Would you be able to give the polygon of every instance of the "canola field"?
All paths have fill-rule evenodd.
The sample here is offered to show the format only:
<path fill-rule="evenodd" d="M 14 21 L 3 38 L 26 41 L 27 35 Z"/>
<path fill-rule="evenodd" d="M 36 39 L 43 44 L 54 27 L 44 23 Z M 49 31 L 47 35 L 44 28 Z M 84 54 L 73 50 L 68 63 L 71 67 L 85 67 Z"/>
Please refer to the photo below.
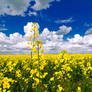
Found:
<path fill-rule="evenodd" d="M 46 55 L 40 54 L 39 57 L 39 61 L 38 58 L 35 54 L 31 59 L 31 56 L 29 55 L 0 55 L 0 92 L 92 92 L 92 55 L 90 54 L 64 54 L 50 55 Z"/>

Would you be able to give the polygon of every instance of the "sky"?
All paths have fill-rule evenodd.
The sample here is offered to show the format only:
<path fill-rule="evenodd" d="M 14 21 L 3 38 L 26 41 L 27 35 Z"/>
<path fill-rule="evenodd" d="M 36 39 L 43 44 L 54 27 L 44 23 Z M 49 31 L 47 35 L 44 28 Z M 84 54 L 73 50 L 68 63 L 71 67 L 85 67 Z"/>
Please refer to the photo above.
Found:
<path fill-rule="evenodd" d="M 30 31 L 32 23 L 35 22 L 37 22 L 38 23 L 40 27 L 39 29 L 40 35 L 40 39 L 42 40 L 44 47 L 43 47 L 45 50 L 44 54 L 48 53 L 49 54 L 56 54 L 62 50 L 66 50 L 70 53 L 88 53 L 86 52 L 92 53 L 92 0 L 0 0 L 0 54 L 23 54 L 30 53 L 30 50 L 27 49 L 27 45 L 28 40 L 27 39 L 30 35 L 29 31 Z"/>

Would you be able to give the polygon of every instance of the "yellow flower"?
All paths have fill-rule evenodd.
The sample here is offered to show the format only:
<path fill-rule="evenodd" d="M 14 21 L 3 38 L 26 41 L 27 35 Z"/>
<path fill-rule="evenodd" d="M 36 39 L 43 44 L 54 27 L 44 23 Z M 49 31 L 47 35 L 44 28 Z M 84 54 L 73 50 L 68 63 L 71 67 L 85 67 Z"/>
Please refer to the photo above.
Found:
<path fill-rule="evenodd" d="M 36 48 L 32 48 L 32 52 L 36 52 Z"/>
<path fill-rule="evenodd" d="M 37 61 L 36 60 L 33 64 L 34 65 L 36 65 L 40 62 Z"/>
<path fill-rule="evenodd" d="M 16 71 L 16 76 L 19 77 L 23 76 L 21 75 L 21 71 L 19 70 Z"/>
<path fill-rule="evenodd" d="M 32 83 L 32 87 L 35 88 L 35 83 Z"/>
<path fill-rule="evenodd" d="M 40 49 L 40 50 L 42 54 L 45 50 L 44 49 Z"/>
<path fill-rule="evenodd" d="M 36 73 L 37 71 L 37 69 L 33 70 L 33 68 L 30 72 L 32 75 Z"/>
<path fill-rule="evenodd" d="M 81 92 L 81 87 L 78 87 L 77 90 L 77 92 Z"/>
<path fill-rule="evenodd" d="M 36 34 L 39 35 L 39 31 L 37 29 Z"/>
<path fill-rule="evenodd" d="M 30 49 L 30 46 L 26 47 L 29 49 Z"/>
<path fill-rule="evenodd" d="M 3 89 L 3 92 L 6 92 L 6 89 Z"/>
<path fill-rule="evenodd" d="M 5 90 L 5 88 L 9 89 L 10 88 L 10 84 L 6 82 L 3 83 L 3 87 Z"/>
<path fill-rule="evenodd" d="M 48 76 L 48 73 L 46 71 L 43 75 L 43 77 L 44 79 L 47 74 Z"/>
<path fill-rule="evenodd" d="M 64 89 L 59 85 L 58 84 L 58 88 L 60 92 Z"/>
<path fill-rule="evenodd" d="M 50 78 L 50 81 L 53 81 L 54 79 L 54 77 Z"/>
<path fill-rule="evenodd" d="M 44 84 L 44 87 L 47 88 L 48 86 L 48 84 Z"/>
<path fill-rule="evenodd" d="M 39 80 L 38 78 L 34 78 L 34 79 L 36 83 L 36 85 L 38 85 L 40 81 Z"/>
<path fill-rule="evenodd" d="M 42 66 L 40 66 L 40 70 L 43 70 L 44 69 L 44 65 Z"/>
<path fill-rule="evenodd" d="M 43 44 L 40 44 L 40 48 L 43 47 Z"/>
<path fill-rule="evenodd" d="M 2 92 L 2 88 L 0 88 L 0 92 Z"/>
<path fill-rule="evenodd" d="M 31 37 L 29 37 L 28 40 L 31 40 Z"/>
<path fill-rule="evenodd" d="M 13 80 L 6 77 L 2 80 L 3 82 L 3 89 L 7 89 L 5 88 L 9 89 L 10 87 L 9 81 L 10 82 L 15 82 Z"/>
<path fill-rule="evenodd" d="M 9 89 L 7 92 L 11 92 Z"/>

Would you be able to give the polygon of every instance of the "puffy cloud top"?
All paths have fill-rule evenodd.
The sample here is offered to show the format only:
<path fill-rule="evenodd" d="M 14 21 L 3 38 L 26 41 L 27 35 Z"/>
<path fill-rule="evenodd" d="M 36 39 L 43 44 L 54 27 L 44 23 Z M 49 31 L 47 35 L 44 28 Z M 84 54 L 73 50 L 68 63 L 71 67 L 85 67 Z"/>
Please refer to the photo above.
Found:
<path fill-rule="evenodd" d="M 79 34 L 75 34 L 73 38 L 67 38 L 67 41 L 64 40 L 63 37 L 65 33 L 69 33 L 72 28 L 70 27 L 65 26 L 61 26 L 60 25 L 60 29 L 59 30 L 55 31 L 52 31 L 47 28 L 44 28 L 42 32 L 39 37 L 40 39 L 41 40 L 42 40 L 44 47 L 43 47 L 46 51 L 43 53 L 58 53 L 59 51 L 64 49 L 71 53 L 75 52 L 76 53 L 85 53 L 87 51 L 92 52 L 92 36 L 91 34 L 89 35 L 80 36 Z M 31 27 L 32 23 L 33 22 L 29 22 L 25 27 L 24 25 L 24 30 L 25 34 L 24 36 L 18 33 L 14 33 L 9 35 L 10 36 L 6 36 L 4 33 L 0 32 L 0 44 L 1 42 L 0 47 L 1 47 L 0 50 L 0 54 L 21 54 L 30 53 L 30 50 L 27 49 L 28 43 L 27 45 L 28 40 L 26 38 L 31 35 L 29 31 L 31 30 L 32 26 Z M 63 30 L 63 35 L 60 31 L 61 28 L 61 31 Z M 60 33 L 58 34 L 60 35 L 57 34 L 59 31 Z"/>
<path fill-rule="evenodd" d="M 84 33 L 87 34 L 92 34 L 92 28 L 90 28 Z"/>
<path fill-rule="evenodd" d="M 54 1 L 61 1 L 59 0 L 35 0 L 36 4 L 33 6 L 31 7 L 36 10 L 46 9 L 50 7 L 50 3 Z"/>
<path fill-rule="evenodd" d="M 23 17 L 24 13 L 27 9 L 30 4 L 29 4 L 31 0 L 0 0 L 0 15 L 8 14 L 9 15 L 22 15 Z"/>
<path fill-rule="evenodd" d="M 56 1 L 54 0 L 0 0 L 0 15 L 2 15 L 6 14 L 14 16 L 17 15 L 25 16 L 25 13 L 28 9 L 28 7 L 33 8 L 31 9 L 37 10 L 46 9 L 50 7 L 50 2 Z M 37 15 L 37 13 L 35 12 L 30 11 L 28 14 L 29 16 L 32 15 Z M 35 1 L 35 4 L 32 6 L 30 6 L 30 2 L 32 1 Z M 55 0 L 58 1 L 60 0 Z"/>
<path fill-rule="evenodd" d="M 62 34 L 63 35 L 68 33 L 73 29 L 70 27 L 68 27 L 64 25 L 62 26 L 60 26 L 58 32 L 57 30 L 57 35 L 61 35 Z"/>
<path fill-rule="evenodd" d="M 15 43 L 22 41 L 23 39 L 22 35 L 18 33 L 13 33 L 15 34 L 10 34 L 9 39 L 13 42 L 17 42 Z"/>

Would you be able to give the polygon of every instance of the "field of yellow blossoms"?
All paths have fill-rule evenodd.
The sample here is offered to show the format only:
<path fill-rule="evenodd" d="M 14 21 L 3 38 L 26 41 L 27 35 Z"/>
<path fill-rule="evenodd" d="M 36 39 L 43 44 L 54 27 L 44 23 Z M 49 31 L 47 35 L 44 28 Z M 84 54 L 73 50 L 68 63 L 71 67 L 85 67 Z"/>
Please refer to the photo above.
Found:
<path fill-rule="evenodd" d="M 31 55 L 0 55 L 0 92 L 92 92 L 92 55 L 90 54 L 64 54 L 60 53 L 62 54 L 52 55 L 46 55 L 40 54 L 39 58 L 39 62 L 38 60 L 38 57 L 35 55 L 34 54 L 32 60 L 30 56 Z"/>

